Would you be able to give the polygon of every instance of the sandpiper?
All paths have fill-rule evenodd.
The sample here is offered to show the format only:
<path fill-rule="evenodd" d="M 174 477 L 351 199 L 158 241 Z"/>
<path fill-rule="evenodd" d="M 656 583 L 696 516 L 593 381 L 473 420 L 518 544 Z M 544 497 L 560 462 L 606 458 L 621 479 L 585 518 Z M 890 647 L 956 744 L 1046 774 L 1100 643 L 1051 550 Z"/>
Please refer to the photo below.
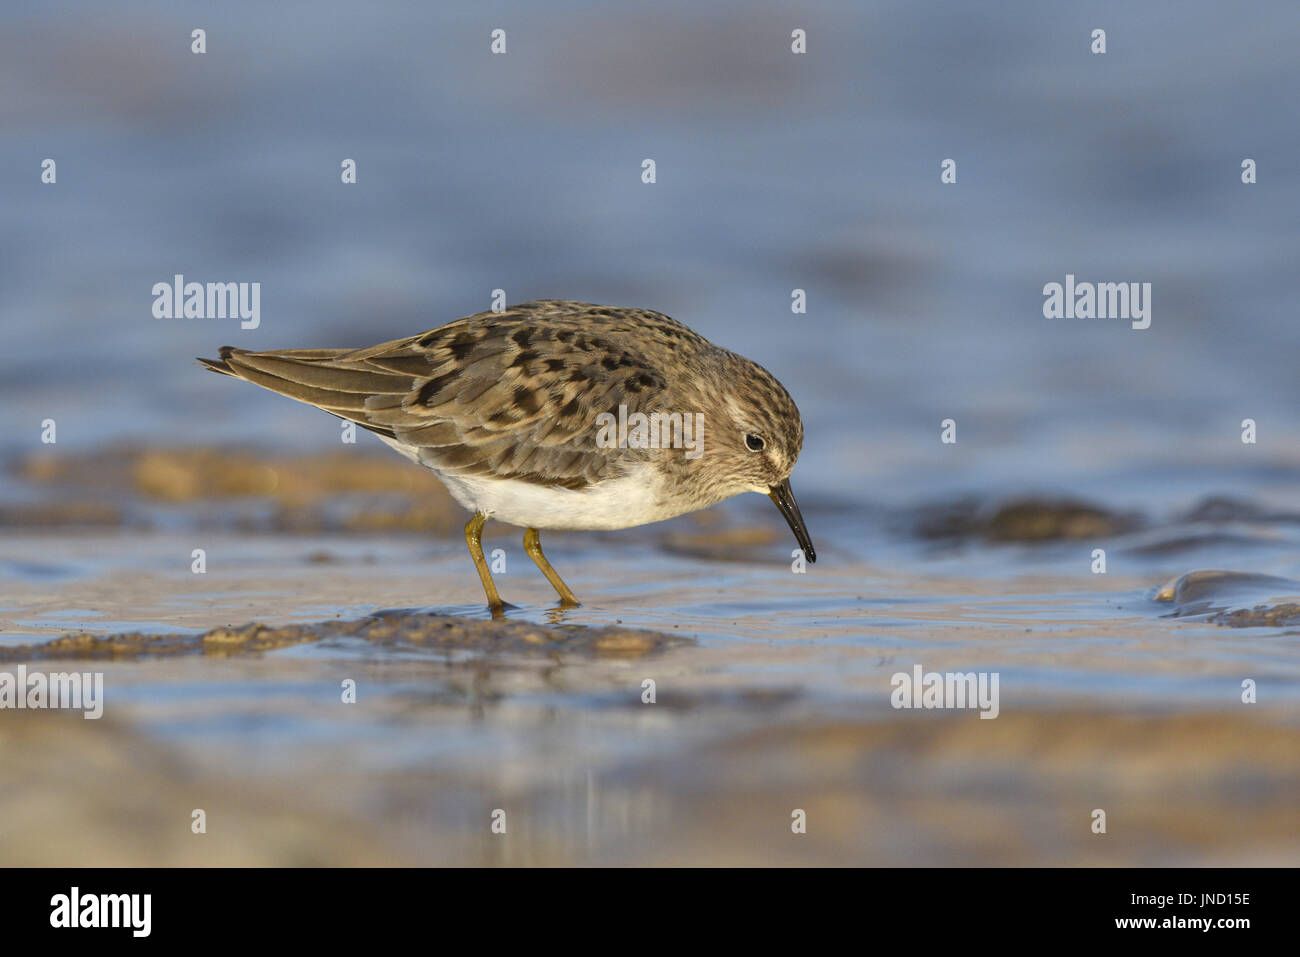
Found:
<path fill-rule="evenodd" d="M 466 541 L 494 617 L 504 608 L 482 552 L 480 532 L 489 518 L 525 528 L 523 547 L 558 593 L 562 607 L 577 606 L 578 600 L 542 554 L 540 529 L 605 530 L 639 526 L 701 509 L 746 491 L 767 494 L 785 517 L 808 563 L 817 557 L 788 480 L 804 439 L 799 410 L 782 385 L 760 365 L 709 342 L 682 324 L 657 312 L 563 300 L 536 300 L 498 312 L 481 312 L 414 336 L 365 348 L 252 351 L 223 346 L 218 359 L 199 359 L 212 370 L 237 377 L 357 423 L 412 460 L 434 471 L 458 503 L 474 514 L 465 527 Z"/>

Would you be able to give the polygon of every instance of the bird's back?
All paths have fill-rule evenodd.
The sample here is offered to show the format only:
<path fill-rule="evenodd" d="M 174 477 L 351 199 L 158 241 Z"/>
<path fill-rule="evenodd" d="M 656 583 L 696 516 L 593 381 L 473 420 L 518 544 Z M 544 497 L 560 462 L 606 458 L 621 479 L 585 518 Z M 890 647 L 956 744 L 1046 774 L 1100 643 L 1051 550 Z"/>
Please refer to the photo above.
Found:
<path fill-rule="evenodd" d="M 242 378 L 352 421 L 375 432 L 413 458 L 444 474 L 514 479 L 545 487 L 581 489 L 627 474 L 644 450 L 599 447 L 595 425 L 598 413 L 663 411 L 688 383 L 672 381 L 672 368 L 691 367 L 681 359 L 719 349 L 684 325 L 653 311 L 562 300 L 537 300 L 499 312 L 485 312 L 460 319 L 421 334 L 361 349 L 330 349 L 253 352 L 223 346 L 220 360 L 200 360 L 216 371 Z"/>

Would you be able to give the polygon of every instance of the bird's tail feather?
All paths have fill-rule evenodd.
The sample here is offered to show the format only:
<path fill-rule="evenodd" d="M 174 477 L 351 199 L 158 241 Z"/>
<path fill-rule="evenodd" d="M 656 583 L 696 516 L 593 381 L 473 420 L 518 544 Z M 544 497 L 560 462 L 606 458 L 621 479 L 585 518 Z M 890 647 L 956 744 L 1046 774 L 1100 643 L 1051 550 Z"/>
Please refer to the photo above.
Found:
<path fill-rule="evenodd" d="M 366 416 L 366 401 L 376 395 L 402 396 L 412 390 L 416 377 L 345 358 L 355 350 L 300 350 L 253 352 L 225 345 L 219 350 L 220 359 L 197 359 L 212 371 L 242 379 L 287 397 L 309 404 L 383 434 L 391 432 L 383 427 L 374 428 Z"/>

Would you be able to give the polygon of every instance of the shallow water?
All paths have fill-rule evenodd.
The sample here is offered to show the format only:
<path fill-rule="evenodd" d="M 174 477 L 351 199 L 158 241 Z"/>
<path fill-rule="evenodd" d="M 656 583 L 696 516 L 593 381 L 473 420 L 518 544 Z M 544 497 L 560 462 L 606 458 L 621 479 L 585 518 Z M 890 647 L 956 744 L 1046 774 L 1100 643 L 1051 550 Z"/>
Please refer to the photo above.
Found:
<path fill-rule="evenodd" d="M 242 826 L 241 839 L 209 849 L 175 837 L 143 847 L 125 846 L 99 822 L 102 803 L 65 795 L 49 807 L 37 802 L 11 818 L 27 835 L 55 834 L 54 818 L 84 821 L 90 842 L 11 842 L 10 862 L 321 863 L 1284 863 L 1294 860 L 1300 743 L 1300 582 L 1279 575 L 1213 572 L 1197 562 L 1229 527 L 1240 566 L 1296 573 L 1288 550 L 1300 522 L 1216 503 L 1183 520 L 1023 503 L 1013 508 L 950 503 L 905 514 L 815 505 L 805 511 L 824 557 L 804 574 L 791 573 L 781 518 L 757 497 L 699 517 L 623 533 L 550 535 L 547 552 L 585 602 L 562 612 L 512 534 L 489 534 L 484 547 L 505 549 L 508 570 L 497 576 L 513 625 L 539 628 L 521 645 L 490 619 L 462 543 L 453 535 L 230 532 L 208 525 L 215 504 L 152 505 L 175 529 L 11 530 L 0 545 L 0 668 L 104 671 L 106 716 L 97 723 L 48 713 L 11 712 L 0 745 L 31 798 L 72 785 L 31 751 L 102 756 L 84 779 L 113 792 L 131 826 L 152 834 L 180 805 L 221 808 Z M 926 671 L 997 673 L 999 716 L 891 708 L 891 677 L 919 665 Z M 1118 843 L 1088 843 L 1088 813 L 1100 805 L 1143 831 Z M 1101 528 L 1128 529 L 1086 541 L 990 542 L 1022 530 Z M 814 815 L 817 838 L 795 847 L 781 839 L 793 807 Z M 649 643 L 591 644 L 605 627 L 658 633 Z M 511 815 L 513 841 L 498 845 L 483 833 L 494 807 Z M 119 783 L 162 776 L 190 783 L 137 794 Z M 255 621 L 272 628 L 247 647 L 223 629 Z M 400 636 L 407 627 L 443 635 L 442 620 L 456 629 L 433 643 Z M 1107 574 L 1086 571 L 1096 544 L 1111 555 Z M 1235 622 L 1232 613 L 1273 609 L 1284 617 Z M 1259 704 L 1240 704 L 1244 678 L 1257 684 Z M 207 572 L 191 573 L 192 548 L 206 549 Z M 340 703 L 345 680 L 357 682 L 357 704 Z M 641 700 L 646 679 L 655 681 L 655 703 Z"/>
<path fill-rule="evenodd" d="M 486 56 L 487 23 L 469 10 L 429 4 L 275 6 L 7 4 L 0 38 L 0 114 L 15 175 L 0 176 L 0 456 L 0 657 L 56 666 L 37 647 L 71 632 L 153 635 L 157 654 L 103 660 L 109 704 L 102 723 L 39 713 L 3 714 L 0 761 L 20 784 L 2 807 L 8 862 L 949 863 L 1295 863 L 1300 665 L 1300 447 L 1294 303 L 1300 144 L 1293 119 L 1300 17 L 1294 4 L 1100 3 L 1080 17 L 1024 1 L 942 13 L 899 1 L 873 5 L 634 4 L 599 15 L 578 3 L 498 10 L 512 52 Z M 284 462 L 268 452 L 339 450 L 334 419 L 192 365 L 227 341 L 246 348 L 371 344 L 483 309 L 498 286 L 511 301 L 558 296 L 654 307 L 767 365 L 802 408 L 807 442 L 793 481 L 819 553 L 818 564 L 793 574 L 788 533 L 767 501 L 752 495 L 696 517 L 623 533 L 548 535 L 547 553 L 585 603 L 561 615 L 512 531 L 488 529 L 509 568 L 498 580 L 517 623 L 646 629 L 688 641 L 636 657 L 492 648 L 487 612 L 445 496 L 396 470 L 327 483 L 339 461 Z M 403 608 L 484 623 L 480 644 L 438 649 L 332 634 L 263 651 L 206 652 L 202 634 L 228 626 L 349 621 Z M 152 319 L 150 287 L 179 271 L 194 279 L 263 282 L 262 325 Z M 1065 277 L 1153 283 L 1152 328 L 1042 318 L 1042 285 Z M 920 662 L 926 670 L 999 673 L 1000 718 L 891 709 L 890 677 Z M 159 830 L 202 800 L 242 826 L 202 846 Z M 266 459 L 222 485 L 220 443 Z M 507 805 L 520 822 L 507 842 L 486 835 L 486 812 Z M 792 16 L 806 18 L 811 53 L 796 60 L 786 48 Z M 1086 815 L 1110 806 L 1114 840 L 1093 839 Z M 790 808 L 810 810 L 808 841 L 789 844 Z M 200 19 L 212 38 L 205 58 L 187 53 L 189 29 Z M 1104 58 L 1086 53 L 1087 31 L 1101 24 L 1112 42 Z M 338 184 L 341 157 L 358 158 L 358 185 Z M 59 159 L 57 187 L 36 180 L 44 156 Z M 940 159 L 958 159 L 958 185 L 938 184 Z M 1245 155 L 1261 164 L 1256 186 L 1237 178 Z M 360 683 L 357 705 L 339 704 L 340 681 Z M 639 183 L 644 156 L 658 160 L 659 183 Z M 808 315 L 789 313 L 793 288 L 808 290 Z M 207 573 L 190 573 L 192 549 L 207 549 Z M 57 420 L 57 445 L 39 443 L 44 419 Z M 658 704 L 640 703 L 644 678 L 656 679 Z M 1258 443 L 1241 443 L 1242 419 L 1257 421 Z M 957 444 L 939 442 L 945 418 L 957 420 Z"/>

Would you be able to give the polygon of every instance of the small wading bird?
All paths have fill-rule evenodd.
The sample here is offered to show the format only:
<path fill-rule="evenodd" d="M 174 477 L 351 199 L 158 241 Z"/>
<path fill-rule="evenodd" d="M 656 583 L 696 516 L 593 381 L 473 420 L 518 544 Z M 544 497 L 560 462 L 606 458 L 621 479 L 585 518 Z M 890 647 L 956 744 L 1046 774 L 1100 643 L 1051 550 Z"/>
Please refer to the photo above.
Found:
<path fill-rule="evenodd" d="M 409 459 L 434 471 L 457 502 L 474 514 L 465 529 L 466 540 L 494 617 L 504 609 L 481 549 L 481 531 L 488 517 L 525 528 L 524 547 L 568 608 L 579 602 L 542 553 L 538 529 L 603 530 L 633 527 L 692 512 L 746 491 L 767 494 L 784 516 L 808 562 L 815 562 L 815 552 L 788 480 L 804 439 L 798 409 L 782 385 L 758 364 L 709 342 L 677 321 L 651 311 L 560 300 L 540 300 L 460 319 L 425 333 L 361 349 L 319 349 L 252 352 L 228 346 L 220 348 L 220 359 L 200 359 L 207 367 L 314 406 L 368 429 Z M 674 415 L 704 424 L 694 448 L 644 446 L 644 442 L 602 440 L 599 422 L 618 415 L 622 422 L 636 413 Z"/>

